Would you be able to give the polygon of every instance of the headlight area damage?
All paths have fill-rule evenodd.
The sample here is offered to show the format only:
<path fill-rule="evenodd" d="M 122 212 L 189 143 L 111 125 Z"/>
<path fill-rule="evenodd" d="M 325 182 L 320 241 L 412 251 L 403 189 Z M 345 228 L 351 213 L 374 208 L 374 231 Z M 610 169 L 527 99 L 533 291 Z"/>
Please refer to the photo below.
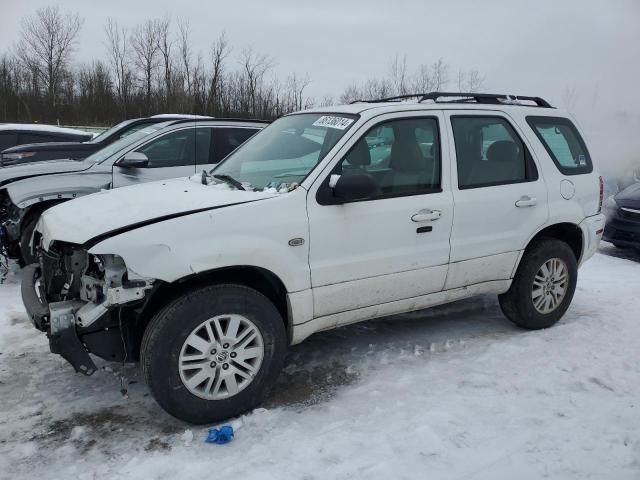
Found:
<path fill-rule="evenodd" d="M 47 251 L 40 249 L 40 264 L 30 265 L 23 270 L 22 287 L 23 301 L 35 327 L 48 335 L 51 352 L 59 354 L 69 362 L 77 372 L 90 376 L 97 368 L 88 353 L 112 361 L 134 361 L 137 356 L 134 345 L 138 345 L 135 324 L 137 317 L 135 310 L 143 304 L 147 291 L 153 288 L 153 280 L 130 278 L 123 259 L 114 255 L 93 255 L 81 246 L 54 242 Z"/>

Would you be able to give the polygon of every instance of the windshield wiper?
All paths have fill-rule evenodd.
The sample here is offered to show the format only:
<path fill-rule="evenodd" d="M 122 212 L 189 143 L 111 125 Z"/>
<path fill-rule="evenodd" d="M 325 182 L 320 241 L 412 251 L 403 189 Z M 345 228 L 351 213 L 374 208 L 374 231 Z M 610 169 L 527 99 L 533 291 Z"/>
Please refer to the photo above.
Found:
<path fill-rule="evenodd" d="M 221 180 L 226 183 L 231 185 L 239 190 L 243 190 L 244 191 L 246 190 L 242 184 L 229 175 L 223 174 L 214 174 L 213 177 L 217 179 Z"/>

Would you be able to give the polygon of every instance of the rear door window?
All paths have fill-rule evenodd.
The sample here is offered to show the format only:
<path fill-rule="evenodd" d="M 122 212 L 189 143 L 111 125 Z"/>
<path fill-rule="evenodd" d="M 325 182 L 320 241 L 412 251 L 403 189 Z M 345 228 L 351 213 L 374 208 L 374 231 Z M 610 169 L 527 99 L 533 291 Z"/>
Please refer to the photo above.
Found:
<path fill-rule="evenodd" d="M 593 172 L 593 168 L 590 156 L 585 144 L 574 125 L 569 119 L 560 117 L 540 117 L 528 116 L 527 121 L 562 174 L 569 175 L 584 174 Z"/>
<path fill-rule="evenodd" d="M 477 188 L 534 181 L 538 179 L 536 167 L 526 147 L 506 118 L 489 116 L 451 116 L 451 122 L 454 136 L 458 173 L 458 189 Z"/>
<path fill-rule="evenodd" d="M 211 158 L 211 163 L 218 163 L 257 132 L 259 130 L 252 128 L 235 128 L 217 127 L 214 129 L 213 148 Z"/>

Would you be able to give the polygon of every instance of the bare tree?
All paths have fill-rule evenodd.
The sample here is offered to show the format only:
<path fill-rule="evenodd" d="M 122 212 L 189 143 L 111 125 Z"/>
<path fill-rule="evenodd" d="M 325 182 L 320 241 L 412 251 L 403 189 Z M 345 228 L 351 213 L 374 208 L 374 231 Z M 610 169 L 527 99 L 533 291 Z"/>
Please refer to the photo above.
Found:
<path fill-rule="evenodd" d="M 188 21 L 165 18 L 161 20 L 150 20 L 129 31 L 110 18 L 104 26 L 106 54 L 106 63 L 94 62 L 73 66 L 69 58 L 74 40 L 69 40 L 54 81 L 47 83 L 45 64 L 28 58 L 29 45 L 24 37 L 20 48 L 11 55 L 3 55 L 0 46 L 0 121 L 28 120 L 33 121 L 57 121 L 109 125 L 135 114 L 144 115 L 167 111 L 234 116 L 249 116 L 272 119 L 291 111 L 307 108 L 315 104 L 328 105 L 335 101 L 346 102 L 442 89 L 449 83 L 449 65 L 442 60 L 409 69 L 405 55 L 390 58 L 386 75 L 351 84 L 338 96 L 325 97 L 316 103 L 308 94 L 310 77 L 292 72 L 283 80 L 272 74 L 274 63 L 271 57 L 257 52 L 250 47 L 243 50 L 230 61 L 232 49 L 224 32 L 217 38 L 207 53 L 192 48 Z M 458 85 L 461 90 L 476 90 L 484 81 L 478 72 L 459 70 Z M 57 9 L 44 10 L 38 18 L 62 18 L 64 25 L 74 23 L 60 15 Z M 25 22 L 22 36 L 34 29 Z M 55 110 L 46 103 L 49 99 L 57 101 Z M 23 53 L 18 62 L 18 50 Z M 53 84 L 53 95 L 48 91 Z"/>
<path fill-rule="evenodd" d="M 431 69 L 431 75 L 432 89 L 435 91 L 441 91 L 449 82 L 449 65 L 445 63 L 443 59 L 441 58 L 432 64 Z"/>
<path fill-rule="evenodd" d="M 211 56 L 212 70 L 209 88 L 209 95 L 207 101 L 207 105 L 213 115 L 220 111 L 220 100 L 222 85 L 224 77 L 225 61 L 229 53 L 228 42 L 224 31 L 212 45 L 211 50 Z"/>
<path fill-rule="evenodd" d="M 318 103 L 319 108 L 320 107 L 326 107 L 334 105 L 335 103 L 333 96 L 329 95 L 326 95 L 322 97 Z"/>
<path fill-rule="evenodd" d="M 162 58 L 163 65 L 165 97 L 165 105 L 169 107 L 170 100 L 173 96 L 172 79 L 173 81 L 173 60 L 172 56 L 173 40 L 171 37 L 171 22 L 169 17 L 165 15 L 165 18 L 157 22 L 156 26 L 157 30 L 157 34 L 158 50 Z"/>
<path fill-rule="evenodd" d="M 191 97 L 192 91 L 192 53 L 190 37 L 190 25 L 187 19 L 178 19 L 178 28 L 180 59 L 183 72 L 183 89 L 186 82 L 186 87 L 187 95 Z"/>
<path fill-rule="evenodd" d="M 412 83 L 414 92 L 423 93 L 429 92 L 433 90 L 433 80 L 431 74 L 431 70 L 429 66 L 425 64 L 421 64 L 418 68 L 414 75 L 413 83 Z"/>
<path fill-rule="evenodd" d="M 299 78 L 295 73 L 286 80 L 287 95 L 287 100 L 284 106 L 287 111 L 294 110 L 301 110 L 309 106 L 310 99 L 304 99 L 304 91 L 308 86 L 310 82 L 308 75 L 303 78 Z"/>
<path fill-rule="evenodd" d="M 458 73 L 458 91 L 463 92 L 477 92 L 481 87 L 483 83 L 484 79 L 480 74 L 478 70 L 471 70 L 466 72 L 460 69 Z"/>
<path fill-rule="evenodd" d="M 159 22 L 155 20 L 147 20 L 142 24 L 137 26 L 134 30 L 131 37 L 131 44 L 133 48 L 135 62 L 137 67 L 142 73 L 142 80 L 148 107 L 151 103 L 152 85 L 154 75 L 158 66 L 158 56 Z"/>
<path fill-rule="evenodd" d="M 21 24 L 20 37 L 17 47 L 17 52 L 20 59 L 29 69 L 35 73 L 46 91 L 47 101 L 50 107 L 56 107 L 56 97 L 66 70 L 78 35 L 81 29 L 83 22 L 77 14 L 68 13 L 63 16 L 58 6 L 48 6 L 37 10 L 35 15 L 23 18 Z"/>
<path fill-rule="evenodd" d="M 375 99 L 398 95 L 425 93 L 444 90 L 450 82 L 449 75 L 449 65 L 441 58 L 431 64 L 420 64 L 416 70 L 411 73 L 407 66 L 406 57 L 400 59 L 397 55 L 391 58 L 389 72 L 386 77 L 376 78 L 371 78 L 362 83 L 353 83 L 347 87 L 339 98 L 344 103 L 360 99 Z M 464 90 L 475 91 L 480 88 L 484 79 L 476 69 L 465 73 L 461 70 L 458 77 L 458 84 L 465 86 Z"/>
<path fill-rule="evenodd" d="M 408 93 L 407 76 L 407 60 L 406 55 L 400 60 L 397 54 L 391 59 L 390 66 L 390 80 L 393 90 L 392 95 L 404 95 Z"/>
<path fill-rule="evenodd" d="M 360 86 L 356 83 L 352 83 L 345 88 L 339 98 L 339 104 L 346 104 L 354 101 L 361 100 L 365 99 L 361 91 Z"/>
<path fill-rule="evenodd" d="M 250 112 L 253 116 L 257 114 L 257 102 L 258 92 L 264 78 L 265 73 L 273 67 L 273 61 L 267 54 L 257 54 L 252 47 L 247 47 L 241 52 L 240 62 L 244 76 L 243 80 L 246 82 L 246 87 L 250 103 Z"/>
<path fill-rule="evenodd" d="M 132 78 L 132 72 L 129 66 L 130 55 L 127 30 L 119 25 L 113 18 L 108 18 L 105 26 L 106 42 L 110 64 L 114 73 L 116 92 L 121 106 L 123 115 L 126 117 L 128 104 L 132 88 L 131 82 Z"/>

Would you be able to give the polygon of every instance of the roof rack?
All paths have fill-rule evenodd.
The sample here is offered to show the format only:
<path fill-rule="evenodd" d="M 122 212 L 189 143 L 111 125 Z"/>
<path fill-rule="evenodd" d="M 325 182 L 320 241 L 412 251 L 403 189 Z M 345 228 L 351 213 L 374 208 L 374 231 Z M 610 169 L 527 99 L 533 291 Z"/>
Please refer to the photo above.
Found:
<path fill-rule="evenodd" d="M 199 118 L 189 118 L 171 119 L 167 119 L 167 122 L 171 122 L 171 125 L 186 123 L 193 122 L 191 123 L 208 122 L 216 121 L 227 122 L 250 123 L 261 123 L 268 124 L 272 122 L 270 120 L 266 120 L 245 118 L 216 117 L 210 117 L 208 118 L 203 117 Z"/>
<path fill-rule="evenodd" d="M 495 94 L 464 92 L 430 92 L 426 93 L 421 93 L 401 95 L 373 100 L 356 100 L 350 103 L 363 103 L 398 102 L 407 99 L 418 98 L 418 104 L 426 100 L 431 100 L 436 103 L 464 103 L 493 104 L 517 104 L 527 106 L 518 102 L 531 102 L 540 107 L 549 108 L 553 108 L 547 101 L 540 97 L 510 95 L 506 94 Z M 438 101 L 442 98 L 450 98 L 450 100 Z"/>

